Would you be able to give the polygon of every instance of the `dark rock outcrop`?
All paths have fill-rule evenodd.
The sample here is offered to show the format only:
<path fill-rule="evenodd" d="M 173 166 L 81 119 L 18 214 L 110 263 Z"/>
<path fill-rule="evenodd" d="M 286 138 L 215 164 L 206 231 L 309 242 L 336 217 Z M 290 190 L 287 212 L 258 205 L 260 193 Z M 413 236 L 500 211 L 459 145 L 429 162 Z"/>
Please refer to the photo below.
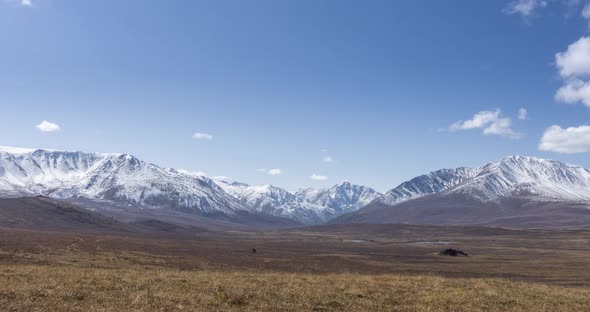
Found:
<path fill-rule="evenodd" d="M 462 251 L 453 249 L 445 249 L 443 250 L 442 250 L 438 253 L 442 256 L 454 256 L 452 257 L 461 256 L 468 256 L 467 254 Z"/>

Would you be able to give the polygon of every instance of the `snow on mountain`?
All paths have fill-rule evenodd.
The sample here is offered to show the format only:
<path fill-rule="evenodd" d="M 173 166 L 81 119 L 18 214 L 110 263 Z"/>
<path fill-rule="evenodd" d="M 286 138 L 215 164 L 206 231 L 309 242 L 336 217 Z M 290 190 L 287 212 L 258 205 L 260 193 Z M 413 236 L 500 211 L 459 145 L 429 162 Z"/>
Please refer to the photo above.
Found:
<path fill-rule="evenodd" d="M 244 210 L 251 212 L 289 218 L 308 224 L 319 224 L 348 213 L 356 211 L 372 202 L 393 205 L 431 194 L 457 194 L 486 202 L 496 201 L 511 197 L 526 198 L 537 201 L 547 201 L 590 202 L 590 170 L 581 167 L 532 157 L 511 156 L 478 168 L 460 168 L 438 170 L 403 183 L 383 195 L 370 188 L 344 182 L 327 189 L 302 189 L 293 194 L 283 189 L 269 185 L 254 186 L 240 183 L 215 182 L 202 174 L 158 167 L 126 154 L 94 153 L 0 147 L 0 196 L 43 195 L 58 198 L 82 198 L 108 200 L 140 207 L 171 209 L 188 213 L 233 215 Z"/>
<path fill-rule="evenodd" d="M 377 201 L 388 205 L 392 205 L 423 196 L 437 193 L 448 194 L 460 194 L 483 201 L 492 201 L 513 196 L 524 197 L 540 201 L 590 201 L 590 170 L 578 166 L 570 165 L 557 161 L 541 159 L 533 157 L 509 156 L 499 161 L 490 163 L 478 168 L 459 168 L 438 170 L 403 183 L 388 192 Z"/>
<path fill-rule="evenodd" d="M 291 218 L 306 224 L 317 224 L 325 222 L 339 215 L 359 209 L 381 195 L 369 188 L 355 185 L 345 182 L 328 189 L 305 189 L 293 194 L 283 189 L 269 185 L 253 186 L 241 183 L 218 182 L 221 188 L 238 199 L 254 211 L 261 212 L 278 216 Z"/>
<path fill-rule="evenodd" d="M 485 165 L 477 169 L 479 174 L 459 185 L 450 191 L 472 196 L 484 201 L 488 201 L 510 196 L 529 197 L 536 200 L 555 201 L 590 201 L 590 170 L 578 166 L 566 164 L 558 161 L 548 160 L 533 157 L 511 156 L 496 162 Z"/>
<path fill-rule="evenodd" d="M 238 183 L 216 182 L 206 177 L 203 173 L 164 168 L 140 160 L 133 156 L 125 154 L 94 153 L 0 147 L 0 196 L 13 196 L 42 195 L 57 198 L 81 198 L 107 200 L 134 206 L 153 208 L 166 208 L 188 213 L 233 215 L 240 211 L 246 211 L 294 219 L 306 224 L 315 224 L 322 223 L 338 215 L 358 209 L 379 195 L 371 189 L 344 183 L 327 190 L 308 190 L 295 195 L 283 189 L 269 185 L 253 186 Z"/>
<path fill-rule="evenodd" d="M 281 188 L 270 185 L 252 185 L 236 182 L 230 183 L 222 181 L 218 181 L 219 186 L 227 192 L 236 198 L 253 212 L 263 213 L 293 219 L 305 224 L 316 224 L 324 222 L 317 214 L 315 210 L 308 209 L 300 205 L 297 201 L 295 195 Z"/>
<path fill-rule="evenodd" d="M 423 175 L 414 178 L 401 184 L 397 187 L 387 192 L 378 200 L 384 204 L 393 205 L 405 201 L 431 194 L 438 193 L 458 185 L 467 180 L 474 177 L 479 173 L 478 169 L 461 167 L 454 169 L 445 169 L 439 170 Z"/>
<path fill-rule="evenodd" d="M 354 185 L 346 181 L 327 189 L 315 189 L 311 188 L 299 190 L 295 195 L 298 201 L 302 206 L 317 210 L 321 212 L 322 218 L 325 221 L 340 215 L 355 211 L 363 207 L 382 195 L 374 190 L 364 186 Z"/>
<path fill-rule="evenodd" d="M 0 151 L 0 194 L 9 195 L 43 195 L 59 198 L 74 198 L 78 197 L 109 200 L 147 207 L 159 208 L 163 207 L 186 212 L 199 213 L 222 213 L 230 215 L 244 208 L 235 198 L 227 194 L 211 180 L 205 177 L 188 174 L 172 169 L 165 169 L 142 161 L 130 155 L 124 154 L 90 153 L 47 150 L 33 150 L 2 147 Z"/>

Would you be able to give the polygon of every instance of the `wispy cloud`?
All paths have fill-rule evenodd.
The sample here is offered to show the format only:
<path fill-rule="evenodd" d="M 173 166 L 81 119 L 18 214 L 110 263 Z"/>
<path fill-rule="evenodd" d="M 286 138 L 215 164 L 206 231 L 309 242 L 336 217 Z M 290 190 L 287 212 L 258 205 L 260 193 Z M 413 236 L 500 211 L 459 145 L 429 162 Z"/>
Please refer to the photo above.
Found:
<path fill-rule="evenodd" d="M 231 181 L 232 179 L 231 177 L 220 175 L 222 176 L 212 176 L 211 179 L 218 181 Z"/>
<path fill-rule="evenodd" d="M 275 175 L 279 175 L 283 174 L 283 172 L 282 170 L 278 168 L 268 169 L 262 168 L 256 169 L 257 172 L 260 172 L 275 176 Z"/>
<path fill-rule="evenodd" d="M 213 138 L 213 136 L 207 133 L 205 133 L 197 132 L 192 135 L 193 140 L 194 139 L 201 140 L 212 140 Z"/>
<path fill-rule="evenodd" d="M 524 17 L 530 16 L 536 9 L 548 6 L 547 5 L 547 1 L 541 0 L 516 0 L 511 2 L 505 7 L 504 12 L 508 14 L 519 14 Z"/>
<path fill-rule="evenodd" d="M 50 122 L 46 120 L 43 120 L 42 122 L 35 126 L 38 129 L 42 132 L 55 132 L 61 130 L 61 128 L 58 124 Z"/>
<path fill-rule="evenodd" d="M 486 135 L 496 135 L 506 137 L 513 139 L 517 139 L 521 137 L 521 134 L 517 133 L 511 129 L 511 119 L 507 117 L 503 117 L 500 110 L 498 109 L 494 111 L 481 111 L 475 114 L 470 120 L 462 121 L 458 121 L 449 126 L 447 130 L 452 132 L 465 130 L 482 129 L 482 133 Z"/>
<path fill-rule="evenodd" d="M 318 181 L 324 181 L 328 180 L 328 177 L 324 175 L 318 175 L 314 173 L 310 177 L 311 180 Z"/>
<path fill-rule="evenodd" d="M 326 156 L 322 158 L 322 161 L 326 163 L 332 163 L 334 161 L 332 157 L 330 156 Z"/>
<path fill-rule="evenodd" d="M 568 154 L 590 152 L 590 126 L 569 127 L 564 129 L 557 125 L 553 125 L 545 130 L 538 148 L 543 151 L 549 151 Z"/>
<path fill-rule="evenodd" d="M 528 113 L 527 109 L 523 108 L 520 108 L 518 111 L 518 119 L 521 120 L 526 120 L 528 115 Z"/>
<path fill-rule="evenodd" d="M 33 4 L 31 0 L 20 0 L 20 4 L 23 6 L 29 7 L 33 6 Z"/>

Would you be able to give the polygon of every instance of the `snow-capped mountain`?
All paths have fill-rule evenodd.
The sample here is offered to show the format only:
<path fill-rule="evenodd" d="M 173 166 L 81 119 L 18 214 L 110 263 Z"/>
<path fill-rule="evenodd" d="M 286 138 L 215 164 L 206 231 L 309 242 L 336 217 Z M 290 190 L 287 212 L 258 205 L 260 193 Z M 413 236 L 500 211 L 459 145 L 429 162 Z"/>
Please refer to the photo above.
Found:
<path fill-rule="evenodd" d="M 218 182 L 221 188 L 238 199 L 253 211 L 294 219 L 305 224 L 320 224 L 340 215 L 359 209 L 381 195 L 372 189 L 367 187 L 355 185 L 345 181 L 328 189 L 303 189 L 294 194 L 280 188 L 269 185 L 253 186 L 241 183 Z"/>
<path fill-rule="evenodd" d="M 339 223 L 397 223 L 467 225 L 486 225 L 520 227 L 590 227 L 590 170 L 556 161 L 532 157 L 510 156 L 496 162 L 490 163 L 478 168 L 463 168 L 439 170 L 413 179 L 398 186 L 370 204 L 355 212 L 342 216 L 330 222 Z"/>
<path fill-rule="evenodd" d="M 321 213 L 323 217 L 322 219 L 326 221 L 334 217 L 360 209 L 382 195 L 371 188 L 358 185 L 354 185 L 346 181 L 327 189 L 312 189 L 314 188 L 300 189 L 295 195 L 299 204 L 305 207 L 318 209 Z"/>
<path fill-rule="evenodd" d="M 42 149 L 28 149 L 5 147 L 0 147 L 0 196 L 21 196 L 42 195 L 60 199 L 91 199 L 106 200 L 135 207 L 168 209 L 188 213 L 210 215 L 220 214 L 232 216 L 243 212 L 292 219 L 305 224 L 319 224 L 347 212 L 354 211 L 380 195 L 373 190 L 365 187 L 343 183 L 326 190 L 318 190 L 310 189 L 293 194 L 283 189 L 269 185 L 255 186 L 238 183 L 215 182 L 205 176 L 185 171 L 159 167 L 127 154 L 74 152 Z"/>
<path fill-rule="evenodd" d="M 108 200 L 146 207 L 159 208 L 163 207 L 184 212 L 210 214 L 220 213 L 231 215 L 244 208 L 242 204 L 220 188 L 210 179 L 156 166 L 142 161 L 130 155 L 124 154 L 92 153 L 47 150 L 39 149 L 35 150 L 0 147 L 0 194 L 9 195 L 43 195 L 58 198 L 83 198 Z"/>
<path fill-rule="evenodd" d="M 590 201 L 590 170 L 578 166 L 566 164 L 558 161 L 541 159 L 533 157 L 511 156 L 496 162 L 485 165 L 477 169 L 477 175 L 454 188 L 452 192 L 473 196 L 485 201 L 513 196 L 530 197 L 536 200 L 563 201 Z"/>
<path fill-rule="evenodd" d="M 231 183 L 220 181 L 218 183 L 221 188 L 236 198 L 252 211 L 262 213 L 293 219 L 305 224 L 314 224 L 323 223 L 324 220 L 319 217 L 317 209 L 308 209 L 299 204 L 295 195 L 281 188 L 270 185 L 252 185 L 236 182 Z"/>
<path fill-rule="evenodd" d="M 408 181 L 389 191 L 382 197 L 377 200 L 382 203 L 391 205 L 427 195 L 445 192 L 461 194 L 485 201 L 495 200 L 515 195 L 533 197 L 537 200 L 547 200 L 590 201 L 590 170 L 581 167 L 567 164 L 558 161 L 548 160 L 533 157 L 511 156 L 496 162 L 490 163 L 478 168 L 469 168 L 443 169 L 420 176 Z"/>

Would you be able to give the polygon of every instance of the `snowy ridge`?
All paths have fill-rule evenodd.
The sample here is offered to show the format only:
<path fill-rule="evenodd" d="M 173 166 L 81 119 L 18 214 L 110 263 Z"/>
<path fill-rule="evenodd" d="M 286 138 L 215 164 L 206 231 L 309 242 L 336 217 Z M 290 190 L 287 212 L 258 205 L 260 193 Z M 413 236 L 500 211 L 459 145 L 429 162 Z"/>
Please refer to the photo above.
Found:
<path fill-rule="evenodd" d="M 401 202 L 420 197 L 441 192 L 458 185 L 469 179 L 473 178 L 479 173 L 479 169 L 461 167 L 454 169 L 445 169 L 439 170 L 423 175 L 419 176 L 401 184 L 397 187 L 387 192 L 384 196 L 379 199 L 380 202 L 390 205 L 393 205 Z"/>
<path fill-rule="evenodd" d="M 499 161 L 487 164 L 478 168 L 462 168 L 438 170 L 403 183 L 388 192 L 377 201 L 389 205 L 394 205 L 412 199 L 432 194 L 460 194 L 483 201 L 494 201 L 510 197 L 524 197 L 531 200 L 544 201 L 590 202 L 590 171 L 582 167 L 566 164 L 558 161 L 548 160 L 533 157 L 515 156 L 509 156 Z"/>
<path fill-rule="evenodd" d="M 582 167 L 551 160 L 540 159 L 535 157 L 511 156 L 496 162 L 488 164 L 478 169 L 479 173 L 473 178 L 449 191 L 470 195 L 484 201 L 495 200 L 505 197 L 514 196 L 529 197 L 536 200 L 565 201 L 590 201 L 590 171 Z"/>
<path fill-rule="evenodd" d="M 2 148 L 0 152 L 0 193 L 6 195 L 43 195 L 58 198 L 72 198 L 81 197 L 95 199 L 111 200 L 146 207 L 160 208 L 164 207 L 187 212 L 200 213 L 221 213 L 232 214 L 241 209 L 241 204 L 222 190 L 210 179 L 187 174 L 171 169 L 164 169 L 152 164 L 146 163 L 128 154 L 117 154 L 72 152 L 45 150 L 33 150 Z"/>

